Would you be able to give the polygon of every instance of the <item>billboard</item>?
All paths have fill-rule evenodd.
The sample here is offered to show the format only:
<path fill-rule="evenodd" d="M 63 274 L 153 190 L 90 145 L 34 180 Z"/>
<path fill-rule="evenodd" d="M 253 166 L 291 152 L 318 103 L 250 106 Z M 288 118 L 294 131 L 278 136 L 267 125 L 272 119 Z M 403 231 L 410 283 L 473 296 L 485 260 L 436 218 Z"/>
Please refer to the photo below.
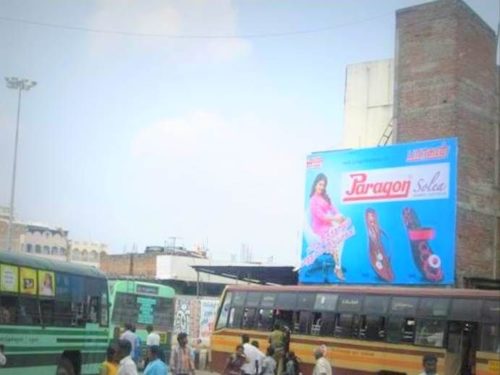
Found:
<path fill-rule="evenodd" d="M 454 283 L 455 257 L 457 155 L 457 142 L 455 138 L 451 138 L 365 149 L 317 152 L 309 155 L 307 161 L 304 222 L 299 277 L 299 283 L 400 284 L 446 285 Z"/>

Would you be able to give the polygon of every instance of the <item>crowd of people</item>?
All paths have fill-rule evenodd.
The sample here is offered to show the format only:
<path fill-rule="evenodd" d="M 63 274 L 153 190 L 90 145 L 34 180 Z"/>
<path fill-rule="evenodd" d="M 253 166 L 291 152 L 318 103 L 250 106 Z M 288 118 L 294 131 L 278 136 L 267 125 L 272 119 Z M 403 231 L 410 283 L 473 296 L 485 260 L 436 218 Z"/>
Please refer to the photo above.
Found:
<path fill-rule="evenodd" d="M 274 328 L 269 337 L 265 354 L 261 351 L 257 339 L 250 342 L 250 338 L 246 333 L 241 336 L 242 343 L 237 346 L 235 351 L 228 359 L 224 371 L 224 375 L 302 375 L 300 368 L 300 361 L 293 351 L 289 351 L 290 333 L 286 326 L 281 327 L 275 323 Z"/>
<path fill-rule="evenodd" d="M 280 325 L 275 325 L 268 339 L 268 344 L 265 354 L 261 351 L 257 340 L 250 341 L 250 337 L 246 334 L 241 335 L 241 342 L 227 360 L 223 375 L 304 375 L 301 371 L 300 360 L 289 348 L 290 335 L 286 328 L 280 329 Z M 144 370 L 143 375 L 195 375 L 195 367 L 192 350 L 188 343 L 188 336 L 185 332 L 177 334 L 177 344 L 172 350 L 170 360 L 170 367 L 166 364 L 165 356 L 160 347 L 160 337 L 150 324 L 147 328 L 148 335 L 146 340 L 147 350 L 147 357 L 144 361 Z M 125 330 L 120 336 L 118 340 L 107 348 L 106 359 L 101 365 L 99 375 L 139 375 L 138 368 L 141 359 L 141 341 L 135 333 L 135 327 L 131 324 L 125 324 Z M 312 375 L 332 375 L 332 366 L 327 357 L 327 349 L 326 345 L 321 345 L 313 351 L 315 362 Z M 420 375 L 437 375 L 437 358 L 435 354 L 425 354 L 422 360 L 423 371 Z M 4 345 L 0 343 L 0 367 L 5 366 L 7 361 Z"/>
<path fill-rule="evenodd" d="M 257 340 L 250 341 L 250 337 L 246 334 L 241 335 L 241 344 L 237 345 L 234 353 L 230 355 L 227 360 L 223 375 L 303 375 L 300 364 L 301 362 L 294 352 L 289 350 L 290 337 L 290 333 L 286 326 L 280 327 L 280 324 L 276 324 L 268 339 L 268 344 L 265 354 L 261 351 Z M 326 345 L 321 345 L 313 351 L 315 362 L 313 369 L 312 375 L 333 375 L 332 366 L 327 357 L 327 349 Z M 423 372 L 418 375 L 437 375 L 437 358 L 435 354 L 425 354 L 422 360 Z"/>
<path fill-rule="evenodd" d="M 177 346 L 172 349 L 170 360 L 170 368 L 166 363 L 165 358 L 165 354 L 160 347 L 160 337 L 154 330 L 153 326 L 149 325 L 146 329 L 148 333 L 146 341 L 147 350 L 147 354 L 146 358 L 142 358 L 141 351 L 141 340 L 135 333 L 135 327 L 131 324 L 126 324 L 124 332 L 120 335 L 119 340 L 108 347 L 106 355 L 106 359 L 101 365 L 99 375 L 139 375 L 138 368 L 144 367 L 143 375 L 194 375 L 195 371 L 194 362 L 192 356 L 192 351 L 188 344 L 188 338 L 186 333 L 179 333 L 177 336 Z"/>

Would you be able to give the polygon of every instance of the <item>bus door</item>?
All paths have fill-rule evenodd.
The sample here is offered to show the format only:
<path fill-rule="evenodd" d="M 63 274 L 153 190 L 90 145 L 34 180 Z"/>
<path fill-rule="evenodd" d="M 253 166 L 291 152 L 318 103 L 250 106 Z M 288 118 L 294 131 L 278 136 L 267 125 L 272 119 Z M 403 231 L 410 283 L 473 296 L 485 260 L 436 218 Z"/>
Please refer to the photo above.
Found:
<path fill-rule="evenodd" d="M 481 307 L 481 301 L 477 300 L 463 299 L 454 299 L 452 303 L 447 331 L 448 333 L 446 349 L 447 349 L 446 360 L 446 373 L 452 374 L 469 375 L 475 374 L 476 353 L 479 345 L 479 322 Z"/>
<path fill-rule="evenodd" d="M 475 354 L 478 349 L 478 325 L 476 322 L 448 321 L 448 336 L 446 362 L 446 373 L 452 374 L 469 375 L 475 374 Z"/>

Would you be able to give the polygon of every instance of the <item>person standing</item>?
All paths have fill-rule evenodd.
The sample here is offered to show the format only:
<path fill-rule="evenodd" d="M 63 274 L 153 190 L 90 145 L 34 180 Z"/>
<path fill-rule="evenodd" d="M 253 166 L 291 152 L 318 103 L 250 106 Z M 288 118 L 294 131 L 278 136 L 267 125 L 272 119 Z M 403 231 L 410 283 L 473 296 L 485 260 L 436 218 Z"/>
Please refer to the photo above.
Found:
<path fill-rule="evenodd" d="M 258 361 L 258 349 L 251 345 L 249 336 L 246 334 L 242 334 L 242 342 L 244 354 L 246 358 L 246 361 L 241 368 L 243 375 L 256 375 L 256 361 Z"/>
<path fill-rule="evenodd" d="M 148 346 L 148 364 L 144 371 L 144 375 L 168 375 L 168 369 L 165 363 L 159 358 L 160 352 L 160 347 L 157 345 Z"/>
<path fill-rule="evenodd" d="M 99 375 L 116 375 L 118 371 L 118 363 L 117 359 L 118 351 L 116 346 L 114 345 L 110 345 L 107 349 L 106 356 L 106 360 L 101 364 L 100 371 Z"/>
<path fill-rule="evenodd" d="M 132 360 L 131 355 L 132 347 L 130 341 L 124 339 L 118 341 L 118 352 L 119 366 L 117 375 L 138 375 L 136 363 Z"/>
<path fill-rule="evenodd" d="M 126 323 L 125 326 L 125 331 L 121 334 L 120 339 L 121 340 L 127 340 L 131 345 L 131 358 L 132 356 L 132 359 L 136 352 L 137 338 L 138 338 L 136 334 L 134 333 L 135 329 L 132 323 Z"/>
<path fill-rule="evenodd" d="M 146 340 L 146 345 L 148 349 L 153 346 L 156 346 L 160 347 L 160 341 L 160 337 L 158 333 L 154 332 L 154 328 L 152 324 L 148 325 L 147 324 L 146 330 L 148 334 Z M 165 362 L 165 359 L 162 352 L 161 348 L 159 348 L 159 353 L 158 358 L 163 361 Z M 146 357 L 145 365 L 146 367 L 149 362 L 149 357 Z"/>
<path fill-rule="evenodd" d="M 424 366 L 424 371 L 419 374 L 421 375 L 437 375 L 437 364 L 438 360 L 436 355 L 434 354 L 425 354 L 423 357 L 422 362 L 423 368 Z"/>
<path fill-rule="evenodd" d="M 154 332 L 154 328 L 152 325 L 148 325 L 146 328 L 146 330 L 148 333 L 146 341 L 146 345 L 149 347 L 154 346 L 159 346 L 160 344 L 160 337 L 158 333 Z"/>
<path fill-rule="evenodd" d="M 281 375 L 283 371 L 283 360 L 284 354 L 285 336 L 284 332 L 280 328 L 280 324 L 276 322 L 274 325 L 274 328 L 270 335 L 269 340 L 269 344 L 274 350 L 274 358 L 276 362 L 277 370 L 277 375 Z"/>
<path fill-rule="evenodd" d="M 187 343 L 188 341 L 187 334 L 181 331 L 177 336 L 178 345 L 172 350 L 170 364 L 173 375 L 186 375 L 195 374 L 195 369 L 194 362 L 192 356 L 192 351 L 190 347 Z"/>
<path fill-rule="evenodd" d="M 313 375 L 332 375 L 332 371 L 330 362 L 324 357 L 324 352 L 325 352 L 324 348 L 320 347 L 319 347 L 315 349 L 314 354 L 316 361 L 316 363 L 313 371 Z"/>
<path fill-rule="evenodd" d="M 132 326 L 132 332 L 135 336 L 135 340 L 134 347 L 132 353 L 132 358 L 136 364 L 137 365 L 139 366 L 141 360 L 142 354 L 142 343 L 140 338 L 136 333 L 136 327 L 133 323 Z"/>
<path fill-rule="evenodd" d="M 266 352 L 266 356 L 263 361 L 262 368 L 260 375 L 274 375 L 277 369 L 277 364 L 275 358 L 274 360 L 275 351 L 273 347 L 269 345 Z"/>
<path fill-rule="evenodd" d="M 251 345 L 255 347 L 257 351 L 257 359 L 255 362 L 256 371 L 255 374 L 259 375 L 261 371 L 264 358 L 265 358 L 265 354 L 261 351 L 260 352 L 259 343 L 257 340 L 253 340 L 251 343 Z"/>

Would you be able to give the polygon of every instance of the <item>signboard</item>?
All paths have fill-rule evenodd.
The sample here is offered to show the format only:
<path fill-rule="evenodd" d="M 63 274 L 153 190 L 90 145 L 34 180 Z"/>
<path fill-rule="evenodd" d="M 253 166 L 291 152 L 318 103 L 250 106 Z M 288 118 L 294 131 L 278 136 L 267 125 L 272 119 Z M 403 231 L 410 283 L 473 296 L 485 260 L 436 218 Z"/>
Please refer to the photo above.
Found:
<path fill-rule="evenodd" d="M 200 307 L 199 338 L 202 339 L 208 340 L 213 329 L 217 311 L 218 304 L 218 300 L 203 300 L 203 298 L 200 302 Z"/>
<path fill-rule="evenodd" d="M 28 268 L 20 267 L 20 292 L 26 294 L 35 295 L 37 292 L 37 275 L 36 270 Z"/>
<path fill-rule="evenodd" d="M 147 294 L 154 295 L 158 295 L 159 291 L 159 288 L 156 286 L 141 284 L 137 284 L 136 287 L 136 293 Z"/>
<path fill-rule="evenodd" d="M 18 277 L 18 267 L 14 266 L 6 265 L 2 264 L 0 267 L 0 290 L 4 292 L 19 292 Z"/>
<path fill-rule="evenodd" d="M 54 272 L 51 272 L 39 270 L 38 273 L 38 277 L 39 295 L 44 296 L 51 296 L 51 297 L 55 296 L 55 277 Z"/>
<path fill-rule="evenodd" d="M 311 153 L 307 160 L 305 210 L 299 282 L 304 283 L 399 284 L 422 284 L 441 285 L 454 283 L 455 261 L 457 150 L 457 141 L 453 138 L 365 149 Z"/>
<path fill-rule="evenodd" d="M 138 313 L 137 322 L 141 324 L 152 324 L 154 316 L 155 306 L 157 302 L 156 298 L 137 296 L 137 301 Z"/>

